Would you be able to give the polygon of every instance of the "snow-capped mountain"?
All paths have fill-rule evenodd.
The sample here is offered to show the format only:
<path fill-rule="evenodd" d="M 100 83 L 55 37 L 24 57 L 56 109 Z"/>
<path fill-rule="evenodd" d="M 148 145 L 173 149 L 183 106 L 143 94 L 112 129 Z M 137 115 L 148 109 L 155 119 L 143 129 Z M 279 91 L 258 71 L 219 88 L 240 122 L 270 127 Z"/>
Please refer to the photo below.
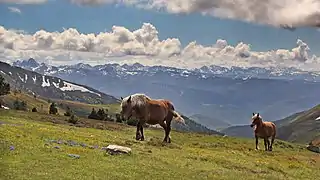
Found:
<path fill-rule="evenodd" d="M 55 77 L 45 75 L 35 72 L 12 66 L 8 64 L 0 62 L 0 74 L 4 77 L 6 81 L 10 83 L 12 89 L 18 89 L 25 90 L 33 94 L 48 98 L 57 99 L 76 100 L 81 102 L 92 103 L 111 103 L 120 102 L 117 98 L 98 91 L 92 88 L 82 85 L 74 83 Z M 30 65 L 29 68 L 34 68 L 36 64 L 35 61 L 30 60 L 31 63 L 25 63 L 26 66 Z"/>
<path fill-rule="evenodd" d="M 316 73 L 305 72 L 295 69 L 285 69 L 241 68 L 235 67 L 231 68 L 227 68 L 216 66 L 206 66 L 199 69 L 181 69 L 172 67 L 156 66 L 145 66 L 138 63 L 131 65 L 108 64 L 93 66 L 81 63 L 73 65 L 63 66 L 52 66 L 45 64 L 41 64 L 33 59 L 15 62 L 14 65 L 34 71 L 43 74 L 57 77 L 89 86 L 116 97 L 125 96 L 137 92 L 142 92 L 147 94 L 154 98 L 167 98 L 173 101 L 177 109 L 188 116 L 195 114 L 201 114 L 207 117 L 221 121 L 225 121 L 229 124 L 247 124 L 253 111 L 261 113 L 264 118 L 274 120 L 283 118 L 290 114 L 307 109 L 319 103 L 320 99 L 319 93 L 320 85 L 320 77 Z M 214 127 L 215 122 L 200 122 L 210 127 Z"/>
<path fill-rule="evenodd" d="M 189 75 L 194 76 L 198 76 L 199 78 L 218 77 L 227 77 L 237 79 L 237 78 L 242 79 L 258 78 L 267 79 L 301 80 L 320 82 L 320 70 L 319 73 L 303 71 L 293 68 L 267 68 L 252 67 L 248 68 L 234 67 L 229 68 L 218 66 L 213 65 L 209 66 L 204 66 L 200 68 L 191 69 L 184 69 L 171 67 L 161 66 L 145 66 L 141 64 L 137 63 L 130 65 L 126 64 L 122 65 L 116 64 L 108 64 L 102 65 L 92 66 L 88 64 L 79 63 L 74 65 L 55 67 L 57 66 L 50 66 L 43 63 L 39 63 L 32 58 L 28 60 L 17 61 L 13 63 L 13 66 L 18 66 L 30 70 L 49 75 L 59 73 L 85 73 L 89 71 L 95 71 L 99 74 L 104 75 L 122 77 L 137 75 L 141 74 L 146 75 L 151 75 L 156 73 L 163 72 L 169 73 L 173 76 L 179 76 L 188 77 Z"/>

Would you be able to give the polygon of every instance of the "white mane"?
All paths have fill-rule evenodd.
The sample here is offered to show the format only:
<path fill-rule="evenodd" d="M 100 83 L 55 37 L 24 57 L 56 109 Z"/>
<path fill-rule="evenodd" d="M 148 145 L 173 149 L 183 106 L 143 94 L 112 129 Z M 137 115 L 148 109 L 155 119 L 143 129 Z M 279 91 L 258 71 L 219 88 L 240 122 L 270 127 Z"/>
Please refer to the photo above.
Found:
<path fill-rule="evenodd" d="M 151 98 L 144 94 L 140 93 L 135 93 L 137 94 L 133 94 L 128 96 L 124 98 L 123 99 L 121 103 L 121 106 L 127 104 L 127 102 L 130 96 L 131 96 L 131 105 L 134 106 L 140 106 L 140 107 L 145 105 L 147 102 L 147 100 L 151 99 Z"/>

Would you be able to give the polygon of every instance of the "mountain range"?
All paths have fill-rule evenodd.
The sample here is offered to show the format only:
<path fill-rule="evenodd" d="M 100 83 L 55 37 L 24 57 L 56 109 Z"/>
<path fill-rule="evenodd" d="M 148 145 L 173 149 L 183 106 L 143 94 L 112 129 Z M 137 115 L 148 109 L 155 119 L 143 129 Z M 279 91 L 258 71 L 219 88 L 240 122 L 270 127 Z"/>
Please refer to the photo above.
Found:
<path fill-rule="evenodd" d="M 235 67 L 229 68 L 214 66 L 204 67 L 197 69 L 183 69 L 171 67 L 159 66 L 147 66 L 137 63 L 130 65 L 108 64 L 92 66 L 88 64 L 79 63 L 71 65 L 52 66 L 32 59 L 13 62 L 13 65 L 27 69 L 44 75 L 48 75 L 87 85 L 107 94 L 111 94 L 118 98 L 121 96 L 126 96 L 133 93 L 142 92 L 154 98 L 166 98 L 172 100 L 178 110 L 187 116 L 193 116 L 200 114 L 204 117 L 209 117 L 212 119 L 196 118 L 196 121 L 209 127 L 216 129 L 222 126 L 217 124 L 217 122 L 223 122 L 224 126 L 249 124 L 252 112 L 259 112 L 265 119 L 270 120 L 281 119 L 291 114 L 308 109 L 318 104 L 320 100 L 318 93 L 320 86 L 320 76 L 316 73 L 305 72 L 292 68 L 283 69 L 243 68 Z"/>
<path fill-rule="evenodd" d="M 14 101 L 17 99 L 21 101 L 26 101 L 28 105 L 27 109 L 30 111 L 34 107 L 41 110 L 42 113 L 46 111 L 52 102 L 56 102 L 59 112 L 63 114 L 67 109 L 67 107 L 71 108 L 74 113 L 78 116 L 87 117 L 90 113 L 92 109 L 104 108 L 109 109 L 109 115 L 114 115 L 119 112 L 119 106 L 120 100 L 113 96 L 109 95 L 90 87 L 65 80 L 64 79 L 47 75 L 43 75 L 36 72 L 24 69 L 20 67 L 12 66 L 4 62 L 0 62 L 0 74 L 10 86 L 13 93 L 10 94 L 1 99 L 4 104 L 6 109 L 10 109 L 14 108 Z M 172 123 L 172 128 L 179 131 L 198 132 L 202 133 L 223 135 L 225 134 L 212 130 L 188 117 L 183 115 L 186 125 L 182 125 L 174 121 Z"/>

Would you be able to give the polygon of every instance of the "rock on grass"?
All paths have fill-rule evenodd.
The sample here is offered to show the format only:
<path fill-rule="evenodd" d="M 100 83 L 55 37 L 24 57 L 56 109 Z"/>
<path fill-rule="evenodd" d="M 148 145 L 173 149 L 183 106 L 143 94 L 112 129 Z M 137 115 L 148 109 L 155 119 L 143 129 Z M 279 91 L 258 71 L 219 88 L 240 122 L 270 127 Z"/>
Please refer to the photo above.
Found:
<path fill-rule="evenodd" d="M 80 155 L 74 154 L 68 154 L 68 156 L 73 158 L 78 159 L 80 158 Z"/>
<path fill-rule="evenodd" d="M 117 145 L 109 145 L 106 147 L 106 151 L 110 154 L 112 155 L 119 154 L 130 154 L 131 152 L 131 148 Z"/>

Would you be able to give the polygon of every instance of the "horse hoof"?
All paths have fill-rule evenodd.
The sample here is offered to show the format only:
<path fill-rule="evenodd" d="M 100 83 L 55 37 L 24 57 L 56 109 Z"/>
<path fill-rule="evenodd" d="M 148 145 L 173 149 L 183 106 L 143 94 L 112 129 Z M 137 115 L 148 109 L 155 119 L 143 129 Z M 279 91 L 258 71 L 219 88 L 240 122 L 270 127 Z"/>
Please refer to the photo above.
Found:
<path fill-rule="evenodd" d="M 144 141 L 145 140 L 143 136 L 142 138 L 139 139 L 142 141 Z"/>

